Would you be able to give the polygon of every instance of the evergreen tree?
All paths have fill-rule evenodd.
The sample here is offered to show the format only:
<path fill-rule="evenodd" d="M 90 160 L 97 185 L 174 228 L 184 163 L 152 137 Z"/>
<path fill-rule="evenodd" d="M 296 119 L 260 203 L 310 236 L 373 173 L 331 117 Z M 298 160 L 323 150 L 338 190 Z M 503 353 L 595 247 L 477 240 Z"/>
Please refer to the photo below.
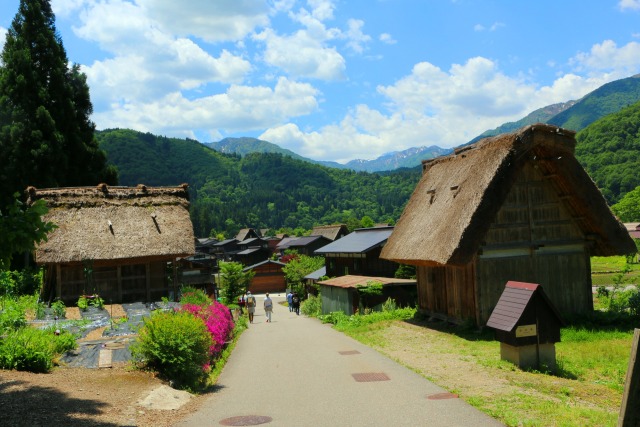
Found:
<path fill-rule="evenodd" d="M 94 135 L 95 125 L 89 118 L 92 109 L 86 77 L 80 70 L 78 65 L 69 66 L 65 50 L 55 26 L 55 18 L 49 0 L 21 0 L 18 11 L 7 33 L 0 66 L 0 169 L 0 207 L 11 203 L 13 192 L 23 192 L 29 184 L 38 187 L 94 185 L 100 182 L 117 184 L 117 173 L 115 167 L 106 165 L 106 154 L 100 150 Z"/>

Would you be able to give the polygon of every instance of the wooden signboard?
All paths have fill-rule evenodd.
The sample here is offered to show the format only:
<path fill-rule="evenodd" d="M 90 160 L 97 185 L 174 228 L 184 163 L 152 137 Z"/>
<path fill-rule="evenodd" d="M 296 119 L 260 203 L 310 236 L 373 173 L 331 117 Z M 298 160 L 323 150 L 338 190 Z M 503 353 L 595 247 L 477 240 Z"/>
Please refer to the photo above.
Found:
<path fill-rule="evenodd" d="M 516 334 L 516 338 L 525 337 L 536 336 L 537 334 L 537 329 L 535 324 L 531 324 L 529 325 L 522 325 L 517 327 L 515 332 Z"/>

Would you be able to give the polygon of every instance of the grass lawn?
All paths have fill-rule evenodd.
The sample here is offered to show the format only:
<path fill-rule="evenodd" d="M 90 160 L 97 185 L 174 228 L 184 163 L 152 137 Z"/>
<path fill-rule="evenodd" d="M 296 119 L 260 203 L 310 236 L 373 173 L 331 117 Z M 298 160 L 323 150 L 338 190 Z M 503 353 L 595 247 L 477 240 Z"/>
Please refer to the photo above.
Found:
<path fill-rule="evenodd" d="M 520 370 L 510 363 L 500 359 L 500 344 L 494 340 L 491 330 L 480 333 L 438 322 L 401 321 L 397 320 L 342 328 L 345 333 L 385 354 L 463 399 L 493 417 L 510 426 L 615 426 L 618 418 L 633 335 L 633 327 L 618 328 L 583 326 L 562 329 L 562 342 L 556 344 L 558 370 L 555 374 Z"/>
<path fill-rule="evenodd" d="M 488 414 L 509 426 L 616 426 L 624 389 L 624 383 L 630 355 L 634 328 L 640 328 L 640 318 L 631 317 L 628 313 L 615 314 L 597 311 L 591 316 L 569 322 L 572 326 L 561 329 L 561 342 L 556 344 L 557 369 L 554 373 L 522 370 L 500 358 L 500 343 L 493 339 L 493 331 L 487 327 L 483 332 L 443 322 L 411 319 L 404 313 L 399 320 L 394 320 L 389 312 L 349 318 L 343 314 L 337 322 L 336 328 L 404 365 Z"/>
<path fill-rule="evenodd" d="M 625 256 L 617 256 L 613 257 L 591 257 L 592 282 L 593 286 L 610 286 L 615 284 L 618 277 L 625 267 L 626 262 Z M 627 264 L 631 270 L 622 276 L 622 284 L 640 284 L 640 263 Z"/>

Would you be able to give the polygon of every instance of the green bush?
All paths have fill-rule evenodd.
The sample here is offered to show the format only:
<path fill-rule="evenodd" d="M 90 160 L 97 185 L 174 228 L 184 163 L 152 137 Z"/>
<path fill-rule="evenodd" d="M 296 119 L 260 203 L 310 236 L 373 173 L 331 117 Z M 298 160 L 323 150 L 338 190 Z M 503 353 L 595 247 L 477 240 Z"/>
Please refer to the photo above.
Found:
<path fill-rule="evenodd" d="M 0 334 L 4 334 L 8 332 L 14 331 L 26 325 L 26 320 L 25 309 L 16 303 L 11 303 L 7 301 L 3 301 L 4 309 L 0 313 Z"/>
<path fill-rule="evenodd" d="M 54 301 L 51 306 L 53 311 L 54 315 L 61 319 L 66 317 L 66 307 L 63 301 L 59 300 Z"/>
<path fill-rule="evenodd" d="M 13 369 L 41 373 L 50 371 L 54 364 L 55 358 L 61 354 L 76 347 L 76 343 L 75 339 L 71 334 L 64 332 L 59 335 L 55 334 L 52 328 L 43 330 L 24 327 L 7 334 L 5 338 L 0 342 L 0 368 L 5 369 Z"/>
<path fill-rule="evenodd" d="M 38 291 L 41 288 L 43 276 L 43 269 L 24 269 L 26 270 L 14 271 L 8 271 L 6 270 L 0 271 L 0 293 L 4 295 L 14 295 L 14 296 L 27 294 L 31 295 Z"/>
<path fill-rule="evenodd" d="M 308 299 L 302 302 L 300 309 L 303 314 L 312 317 L 317 317 L 321 315 L 322 309 L 322 301 L 320 296 L 310 295 Z"/>
<path fill-rule="evenodd" d="M 181 289 L 180 303 L 184 305 L 185 304 L 192 304 L 200 306 L 207 306 L 212 304 L 212 301 L 204 291 L 193 287 L 186 286 Z"/>
<path fill-rule="evenodd" d="M 198 389 L 205 383 L 207 376 L 207 369 L 210 358 L 209 348 L 213 345 L 211 336 L 202 320 L 187 312 L 154 312 L 150 318 L 145 319 L 144 324 L 139 331 L 138 339 L 131 347 L 133 360 L 160 373 L 180 387 L 192 390 Z"/>
<path fill-rule="evenodd" d="M 84 296 L 80 296 L 77 302 L 77 304 L 78 308 L 82 311 L 86 311 L 89 305 L 88 299 Z"/>
<path fill-rule="evenodd" d="M 390 297 L 382 304 L 382 311 L 387 312 L 396 310 L 398 308 L 395 300 Z"/>

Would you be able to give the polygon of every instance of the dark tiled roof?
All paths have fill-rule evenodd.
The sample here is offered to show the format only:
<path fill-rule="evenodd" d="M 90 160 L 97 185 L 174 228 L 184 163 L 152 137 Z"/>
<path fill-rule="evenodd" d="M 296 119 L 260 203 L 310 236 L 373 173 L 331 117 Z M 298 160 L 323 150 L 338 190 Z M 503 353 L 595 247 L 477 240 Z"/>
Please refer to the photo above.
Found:
<path fill-rule="evenodd" d="M 316 254 L 339 253 L 363 253 L 368 251 L 385 243 L 393 231 L 393 227 L 380 227 L 376 228 L 358 229 L 351 233 L 315 251 Z"/>

